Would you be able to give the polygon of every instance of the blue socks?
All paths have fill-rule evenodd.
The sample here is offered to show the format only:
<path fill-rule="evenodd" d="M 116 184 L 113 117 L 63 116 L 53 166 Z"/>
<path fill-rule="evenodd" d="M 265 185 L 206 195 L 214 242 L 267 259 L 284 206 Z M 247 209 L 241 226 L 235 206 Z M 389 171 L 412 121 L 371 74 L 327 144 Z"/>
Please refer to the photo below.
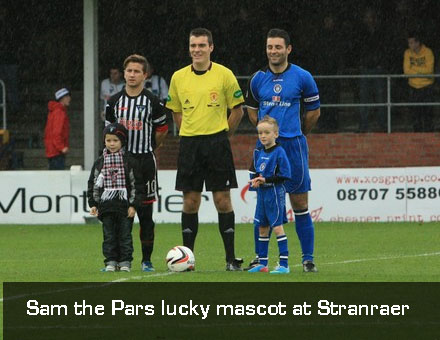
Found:
<path fill-rule="evenodd" d="M 279 265 L 283 267 L 288 267 L 288 246 L 287 237 L 284 233 L 284 235 L 281 235 L 277 236 L 277 240 L 279 251 Z"/>
<path fill-rule="evenodd" d="M 295 216 L 295 222 L 296 232 L 298 236 L 300 242 L 303 255 L 302 261 L 310 260 L 313 261 L 314 245 L 314 226 L 310 214 L 308 210 L 299 211 L 295 210 L 294 212 Z"/>
<path fill-rule="evenodd" d="M 258 242 L 259 244 L 259 253 L 258 253 L 260 264 L 266 266 L 268 265 L 268 250 L 270 237 L 259 236 Z"/>
<path fill-rule="evenodd" d="M 286 235 L 277 236 L 277 240 L 279 251 L 279 265 L 288 268 L 288 243 Z M 265 237 L 260 235 L 258 240 L 259 246 L 259 253 L 258 253 L 260 264 L 264 266 L 268 266 L 268 252 L 270 236 Z"/>
<path fill-rule="evenodd" d="M 254 237 L 255 249 L 255 253 L 258 257 L 259 255 L 259 227 L 254 222 Z"/>
<path fill-rule="evenodd" d="M 302 262 L 309 260 L 313 261 L 314 249 L 314 226 L 308 209 L 306 210 L 295 210 L 295 227 L 301 246 L 303 256 L 302 257 Z M 264 264 L 260 258 L 260 263 L 266 266 L 267 264 L 268 244 L 268 240 L 263 246 L 259 233 L 259 229 L 254 223 L 254 230 L 255 252 L 261 259 L 261 250 L 263 250 L 265 260 Z M 277 237 L 280 254 L 280 265 L 286 267 L 288 262 L 288 254 L 287 237 L 285 235 Z M 271 229 L 267 239 L 270 239 L 272 229 Z M 285 240 L 281 240 L 279 239 L 285 236 Z M 265 250 L 259 247 L 267 247 Z"/>
<path fill-rule="evenodd" d="M 254 234 L 255 252 L 256 256 L 260 257 L 259 256 L 259 227 L 254 222 Z M 268 238 L 270 239 L 272 231 L 272 230 L 270 227 Z"/>

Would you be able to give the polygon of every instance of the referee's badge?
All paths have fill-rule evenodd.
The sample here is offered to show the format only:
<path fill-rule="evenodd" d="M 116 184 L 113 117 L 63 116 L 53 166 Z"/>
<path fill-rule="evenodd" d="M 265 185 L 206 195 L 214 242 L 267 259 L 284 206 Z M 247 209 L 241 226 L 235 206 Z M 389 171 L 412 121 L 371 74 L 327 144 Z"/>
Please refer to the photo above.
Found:
<path fill-rule="evenodd" d="M 273 91 L 278 94 L 279 93 L 282 91 L 282 87 L 281 85 L 277 83 L 277 84 L 274 85 Z"/>
<path fill-rule="evenodd" d="M 266 165 L 265 163 L 261 163 L 260 167 L 259 165 L 259 170 L 262 171 L 265 169 Z"/>
<path fill-rule="evenodd" d="M 216 102 L 218 99 L 218 93 L 216 92 L 211 92 L 210 95 L 211 102 Z"/>
<path fill-rule="evenodd" d="M 217 107 L 221 105 L 218 102 L 219 95 L 218 92 L 214 91 L 211 91 L 209 94 L 210 99 L 210 103 L 206 105 L 209 107 Z"/>

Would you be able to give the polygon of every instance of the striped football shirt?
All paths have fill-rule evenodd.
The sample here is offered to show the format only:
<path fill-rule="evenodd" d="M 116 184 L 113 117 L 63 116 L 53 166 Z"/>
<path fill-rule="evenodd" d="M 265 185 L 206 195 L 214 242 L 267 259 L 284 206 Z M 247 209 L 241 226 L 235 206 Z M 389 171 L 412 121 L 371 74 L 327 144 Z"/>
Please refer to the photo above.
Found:
<path fill-rule="evenodd" d="M 127 128 L 128 132 L 127 148 L 129 152 L 136 154 L 148 153 L 153 151 L 155 147 L 155 142 L 154 133 L 156 129 L 163 127 L 167 124 L 167 110 L 162 102 L 148 90 L 144 89 L 138 96 L 134 97 L 129 96 L 124 89 L 110 98 L 106 107 L 106 124 L 110 123 L 117 122 L 123 125 Z"/>

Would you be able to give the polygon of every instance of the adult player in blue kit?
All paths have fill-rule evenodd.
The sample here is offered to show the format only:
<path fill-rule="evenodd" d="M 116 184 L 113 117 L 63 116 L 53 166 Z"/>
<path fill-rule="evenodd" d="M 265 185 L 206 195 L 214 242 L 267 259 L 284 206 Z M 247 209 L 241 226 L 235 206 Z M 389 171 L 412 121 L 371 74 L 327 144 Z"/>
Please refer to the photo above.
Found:
<path fill-rule="evenodd" d="M 289 161 L 284 150 L 276 141 L 279 132 L 279 128 L 276 120 L 270 116 L 266 116 L 259 121 L 257 127 L 259 139 L 262 145 L 254 150 L 253 162 L 249 171 L 251 179 L 250 181 L 252 188 L 256 188 L 257 192 L 257 203 L 255 215 L 255 226 L 259 228 L 259 245 L 258 249 L 259 263 L 248 271 L 251 273 L 262 272 L 268 272 L 268 252 L 270 237 L 270 230 L 274 231 L 276 235 L 279 251 L 279 265 L 270 274 L 287 274 L 290 272 L 288 264 L 288 248 L 287 237 L 284 231 L 283 224 L 287 223 L 285 201 L 286 191 L 283 182 L 291 177 L 291 171 Z"/>
<path fill-rule="evenodd" d="M 297 65 L 288 62 L 288 56 L 292 50 L 288 33 L 280 29 L 272 29 L 267 33 L 266 50 L 269 65 L 253 74 L 249 82 L 246 97 L 246 104 L 250 121 L 256 125 L 266 114 L 277 120 L 279 127 L 279 137 L 277 141 L 284 149 L 290 162 L 291 172 L 291 179 L 284 182 L 295 216 L 296 231 L 302 248 L 302 262 L 304 272 L 317 272 L 314 260 L 314 226 L 308 208 L 308 193 L 311 189 L 311 183 L 308 165 L 308 148 L 306 136 L 315 125 L 320 115 L 320 104 L 318 88 L 311 74 Z M 305 114 L 301 118 L 301 101 L 304 106 Z M 255 229 L 255 241 L 258 246 L 258 231 Z M 258 257 L 251 265 L 258 264 Z"/>

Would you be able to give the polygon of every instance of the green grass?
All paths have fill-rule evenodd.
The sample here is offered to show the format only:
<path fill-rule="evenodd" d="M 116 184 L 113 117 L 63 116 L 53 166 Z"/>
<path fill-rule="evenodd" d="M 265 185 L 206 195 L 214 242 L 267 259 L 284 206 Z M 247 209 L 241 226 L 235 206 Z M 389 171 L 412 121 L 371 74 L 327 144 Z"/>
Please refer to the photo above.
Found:
<path fill-rule="evenodd" d="M 440 223 L 417 224 L 413 223 L 342 224 L 330 223 L 317 223 L 316 228 L 316 247 L 315 256 L 319 273 L 310 275 L 303 274 L 300 264 L 300 249 L 296 234 L 290 223 L 286 229 L 289 238 L 291 274 L 284 276 L 260 275 L 224 271 L 224 252 L 222 242 L 216 225 L 201 225 L 195 247 L 196 271 L 192 273 L 168 273 L 164 259 L 167 252 L 174 245 L 181 244 L 180 226 L 176 224 L 160 224 L 156 226 L 156 241 L 152 260 L 156 268 L 156 273 L 141 273 L 140 268 L 140 244 L 138 238 L 138 225 L 133 230 L 135 250 L 132 273 L 103 273 L 98 270 L 103 267 L 103 257 L 101 251 L 102 234 L 100 225 L 40 225 L 36 226 L 8 225 L 0 226 L 0 277 L 2 281 L 17 281 L 21 282 L 34 281 L 62 282 L 67 281 L 109 281 L 120 279 L 131 281 L 292 281 L 438 281 L 440 277 Z M 237 225 L 236 240 L 236 255 L 244 258 L 246 263 L 254 257 L 253 248 L 252 225 Z M 270 258 L 270 266 L 275 266 L 277 259 L 276 239 L 272 238 L 269 254 Z"/>
<path fill-rule="evenodd" d="M 317 223 L 316 228 L 316 245 L 315 258 L 319 271 L 315 274 L 303 274 L 300 263 L 301 255 L 298 239 L 291 223 L 285 228 L 289 239 L 291 274 L 278 276 L 263 274 L 252 274 L 245 272 L 226 272 L 223 245 L 216 225 L 204 224 L 200 226 L 195 249 L 196 271 L 188 273 L 168 273 L 164 258 L 170 248 L 181 243 L 180 224 L 157 224 L 156 229 L 156 241 L 152 260 L 156 268 L 155 273 L 141 273 L 140 268 L 140 243 L 137 236 L 139 228 L 136 224 L 133 231 L 135 251 L 132 273 L 102 273 L 103 257 L 101 252 L 102 232 L 100 225 L 0 225 L 0 282 L 103 282 L 117 280 L 136 282 L 227 282 L 231 281 L 244 282 L 278 282 L 369 282 L 373 281 L 386 282 L 438 282 L 440 278 L 440 223 L 367 223 Z M 236 227 L 236 255 L 244 258 L 246 265 L 253 257 L 253 231 L 251 225 L 243 224 Z M 276 241 L 272 237 L 269 254 L 271 267 L 275 265 L 277 260 L 277 250 Z M 0 285 L 0 296 L 3 297 L 3 287 Z M 0 321 L 3 317 L 2 305 L 0 311 Z"/>

